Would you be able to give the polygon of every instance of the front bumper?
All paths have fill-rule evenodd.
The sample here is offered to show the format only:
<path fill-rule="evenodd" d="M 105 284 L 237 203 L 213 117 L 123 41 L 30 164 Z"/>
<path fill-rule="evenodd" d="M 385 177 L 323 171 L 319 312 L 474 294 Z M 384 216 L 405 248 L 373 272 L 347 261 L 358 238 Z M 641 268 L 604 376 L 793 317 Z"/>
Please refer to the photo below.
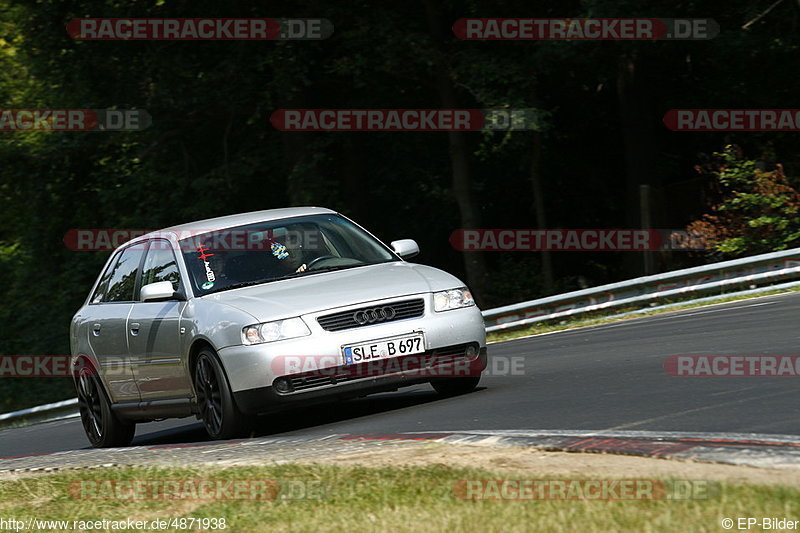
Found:
<path fill-rule="evenodd" d="M 323 402 L 343 400 L 441 379 L 451 379 L 455 377 L 477 377 L 487 366 L 487 347 L 481 347 L 475 356 L 466 356 L 462 353 L 467 345 L 461 345 L 431 351 L 417 356 L 407 356 L 415 362 L 405 366 L 401 357 L 394 364 L 384 359 L 385 365 L 376 366 L 371 363 L 363 363 L 355 370 L 344 367 L 308 372 L 296 375 L 292 380 L 297 384 L 307 379 L 308 387 L 288 393 L 278 392 L 274 386 L 268 386 L 236 392 L 234 396 L 237 407 L 243 412 L 249 414 L 261 414 L 276 411 L 288 406 L 310 405 Z M 434 360 L 432 364 L 423 367 L 403 368 L 414 366 L 417 362 Z M 379 373 L 383 368 L 389 372 Z"/>
<path fill-rule="evenodd" d="M 301 316 L 311 331 L 309 336 L 263 344 L 230 346 L 219 350 L 218 354 L 228 377 L 232 391 L 236 392 L 271 385 L 275 378 L 293 372 L 287 358 L 301 358 L 301 372 L 307 362 L 315 369 L 321 365 L 335 367 L 343 364 L 342 347 L 418 332 L 424 333 L 426 351 L 444 347 L 476 342 L 481 348 L 486 345 L 485 325 L 480 311 L 476 306 L 436 313 L 432 309 L 432 294 L 425 293 L 418 295 L 407 295 L 404 299 L 416 297 L 423 298 L 425 305 L 424 313 L 420 317 L 376 324 L 333 332 L 324 330 L 317 321 L 318 317 L 332 313 L 362 307 L 366 304 L 327 310 L 322 312 Z M 399 299 L 395 298 L 367 303 L 371 305 L 379 306 Z"/>
<path fill-rule="evenodd" d="M 485 326 L 480 310 L 475 306 L 435 313 L 432 309 L 432 295 L 427 293 L 408 295 L 402 298 L 423 298 L 425 306 L 422 316 L 337 331 L 326 331 L 317 321 L 318 317 L 371 305 L 378 306 L 395 302 L 398 298 L 362 303 L 358 305 L 326 310 L 322 312 L 301 316 L 312 332 L 309 336 L 270 343 L 230 346 L 219 350 L 218 354 L 227 374 L 232 391 L 236 393 L 271 386 L 276 378 L 308 370 L 307 363 L 311 364 L 311 371 L 323 368 L 335 368 L 344 365 L 342 350 L 344 346 L 371 342 L 375 340 L 417 333 L 424 335 L 426 353 L 438 349 L 472 343 L 480 350 L 486 346 Z M 287 363 L 288 358 L 302 363 L 295 370 Z"/>

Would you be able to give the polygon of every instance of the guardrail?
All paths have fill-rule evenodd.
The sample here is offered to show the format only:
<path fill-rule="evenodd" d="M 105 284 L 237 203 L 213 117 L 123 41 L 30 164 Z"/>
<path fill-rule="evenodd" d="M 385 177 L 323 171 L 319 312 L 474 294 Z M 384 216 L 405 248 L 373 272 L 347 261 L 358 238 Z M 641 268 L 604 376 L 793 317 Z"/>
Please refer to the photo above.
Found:
<path fill-rule="evenodd" d="M 50 421 L 78 416 L 78 399 L 74 398 L 54 403 L 47 404 L 8 413 L 0 414 L 0 427 L 13 425 L 23 421 L 32 423 L 39 422 Z"/>
<path fill-rule="evenodd" d="M 544 321 L 622 307 L 648 306 L 660 301 L 688 296 L 693 297 L 717 292 L 721 295 L 746 287 L 753 288 L 760 285 L 800 278 L 800 248 L 770 253 L 648 276 L 538 299 L 483 311 L 487 332 L 498 331 L 517 328 Z"/>

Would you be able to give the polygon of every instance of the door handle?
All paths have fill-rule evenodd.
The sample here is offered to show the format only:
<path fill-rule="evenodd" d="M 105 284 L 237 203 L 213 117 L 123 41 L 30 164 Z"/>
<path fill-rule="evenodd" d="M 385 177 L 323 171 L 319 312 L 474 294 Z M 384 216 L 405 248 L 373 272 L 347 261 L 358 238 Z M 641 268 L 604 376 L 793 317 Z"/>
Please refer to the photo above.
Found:
<path fill-rule="evenodd" d="M 131 323 L 130 326 L 130 330 L 131 334 L 135 336 L 139 334 L 140 324 L 138 323 Z"/>
<path fill-rule="evenodd" d="M 93 323 L 92 331 L 94 336 L 98 336 L 100 334 L 101 324 L 97 323 L 95 323 L 94 325 Z"/>

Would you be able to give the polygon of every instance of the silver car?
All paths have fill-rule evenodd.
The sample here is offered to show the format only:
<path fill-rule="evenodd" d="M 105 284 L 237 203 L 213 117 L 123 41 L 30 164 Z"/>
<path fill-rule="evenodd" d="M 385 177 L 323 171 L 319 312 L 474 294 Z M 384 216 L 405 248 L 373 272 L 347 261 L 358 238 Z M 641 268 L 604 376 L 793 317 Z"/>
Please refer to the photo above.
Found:
<path fill-rule="evenodd" d="M 311 207 L 269 210 L 210 219 L 153 232 L 125 243 L 112 254 L 86 300 L 71 322 L 71 352 L 83 426 L 93 447 L 124 446 L 132 440 L 137 422 L 193 415 L 202 420 L 211 438 L 224 439 L 246 434 L 254 417 L 289 406 L 346 399 L 429 381 L 440 394 L 455 395 L 475 389 L 487 360 L 483 318 L 465 284 L 441 270 L 405 261 L 420 251 L 414 240 L 393 241 L 390 248 L 350 219 L 328 209 Z"/>

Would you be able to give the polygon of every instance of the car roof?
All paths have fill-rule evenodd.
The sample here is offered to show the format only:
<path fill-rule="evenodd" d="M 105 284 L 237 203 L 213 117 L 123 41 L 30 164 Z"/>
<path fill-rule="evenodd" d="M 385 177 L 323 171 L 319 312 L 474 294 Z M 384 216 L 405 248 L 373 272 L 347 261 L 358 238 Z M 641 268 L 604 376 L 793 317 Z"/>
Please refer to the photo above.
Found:
<path fill-rule="evenodd" d="M 320 214 L 336 214 L 336 212 L 325 207 L 298 207 L 263 210 L 206 219 L 174 226 L 152 232 L 127 242 L 120 247 L 124 247 L 136 241 L 144 240 L 170 232 L 178 234 L 193 233 L 202 233 L 221 230 L 229 228 L 261 222 L 293 217 Z"/>

